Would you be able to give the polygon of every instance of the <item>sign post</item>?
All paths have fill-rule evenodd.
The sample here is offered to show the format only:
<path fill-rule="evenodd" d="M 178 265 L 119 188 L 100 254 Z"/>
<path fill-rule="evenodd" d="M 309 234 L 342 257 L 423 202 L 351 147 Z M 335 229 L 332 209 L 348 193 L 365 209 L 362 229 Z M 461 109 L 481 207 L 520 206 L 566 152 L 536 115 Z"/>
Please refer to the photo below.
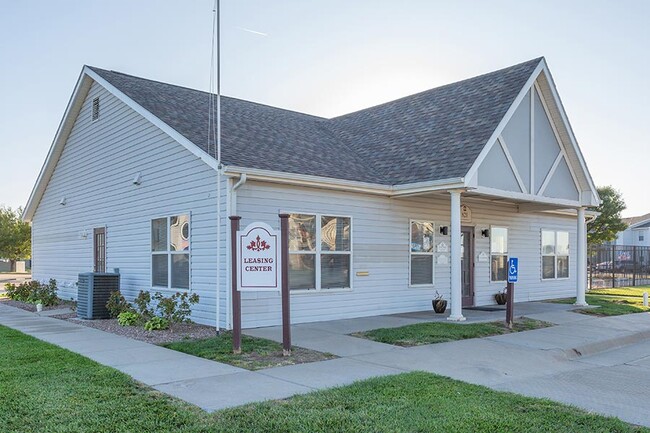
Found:
<path fill-rule="evenodd" d="M 291 351 L 289 307 L 288 264 L 288 214 L 280 214 L 282 232 L 279 233 L 267 224 L 262 222 L 251 223 L 244 230 L 239 230 L 239 216 L 231 216 L 232 259 L 232 295 L 233 317 L 233 352 L 237 354 L 241 353 L 241 291 L 282 291 L 283 354 L 288 357 Z"/>
<path fill-rule="evenodd" d="M 514 305 L 514 285 L 518 280 L 518 258 L 512 258 L 508 259 L 508 267 L 507 290 L 507 296 L 506 319 L 506 325 L 512 330 L 514 313 L 513 309 Z"/>
<path fill-rule="evenodd" d="M 289 259 L 288 255 L 289 245 L 289 241 L 288 224 L 289 214 L 280 214 L 281 228 L 281 283 L 282 313 L 283 339 L 283 356 L 291 356 L 291 341 L 290 318 L 290 299 L 288 275 Z"/>
<path fill-rule="evenodd" d="M 232 292 L 233 328 L 233 354 L 241 354 L 241 296 L 238 287 L 238 280 L 237 276 L 238 272 L 237 236 L 241 217 L 237 216 L 230 216 L 231 226 L 232 252 L 231 250 L 232 264 L 231 268 Z"/>

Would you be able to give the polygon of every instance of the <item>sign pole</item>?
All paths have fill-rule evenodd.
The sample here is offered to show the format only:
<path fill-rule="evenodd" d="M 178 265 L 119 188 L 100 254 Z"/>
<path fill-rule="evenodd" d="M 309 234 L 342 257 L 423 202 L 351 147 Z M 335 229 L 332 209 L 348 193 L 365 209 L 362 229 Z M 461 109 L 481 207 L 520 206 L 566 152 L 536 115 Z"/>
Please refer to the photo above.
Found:
<path fill-rule="evenodd" d="M 507 295 L 506 318 L 506 324 L 511 330 L 513 326 L 513 317 L 514 311 L 513 313 L 514 291 L 514 283 L 507 283 Z"/>
<path fill-rule="evenodd" d="M 241 297 L 238 288 L 237 272 L 238 266 L 237 242 L 238 238 L 237 233 L 239 229 L 239 225 L 241 218 L 240 216 L 230 216 L 229 218 L 231 222 L 231 249 L 232 264 L 231 268 L 232 292 L 233 327 L 232 337 L 233 339 L 233 353 L 237 355 L 241 353 Z"/>
<path fill-rule="evenodd" d="M 513 325 L 514 315 L 514 285 L 518 280 L 518 258 L 512 257 L 508 259 L 507 293 L 506 320 L 506 326 L 512 330 Z"/>
<path fill-rule="evenodd" d="M 289 241 L 288 224 L 289 214 L 280 214 L 281 230 L 281 288 L 282 310 L 283 344 L 283 356 L 291 356 L 291 341 L 290 318 L 290 300 L 288 275 L 289 265 L 289 256 L 288 252 L 289 248 Z"/>

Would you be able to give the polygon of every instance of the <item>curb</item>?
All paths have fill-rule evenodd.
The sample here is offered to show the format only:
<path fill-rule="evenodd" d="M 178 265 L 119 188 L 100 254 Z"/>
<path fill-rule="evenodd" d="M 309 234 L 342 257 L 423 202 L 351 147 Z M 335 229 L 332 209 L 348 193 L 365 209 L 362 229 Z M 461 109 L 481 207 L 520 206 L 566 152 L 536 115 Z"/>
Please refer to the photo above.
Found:
<path fill-rule="evenodd" d="M 615 349 L 650 339 L 650 330 L 646 330 L 623 336 L 578 346 L 570 349 L 563 350 L 567 358 L 571 360 L 586 356 L 594 355 L 608 350 Z"/>

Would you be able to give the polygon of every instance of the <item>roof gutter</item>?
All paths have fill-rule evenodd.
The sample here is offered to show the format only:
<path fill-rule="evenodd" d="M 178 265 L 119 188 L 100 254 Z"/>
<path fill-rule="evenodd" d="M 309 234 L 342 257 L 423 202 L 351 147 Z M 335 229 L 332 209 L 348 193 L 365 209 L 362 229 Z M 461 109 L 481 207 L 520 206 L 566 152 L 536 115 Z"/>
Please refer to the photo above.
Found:
<path fill-rule="evenodd" d="M 265 181 L 267 182 L 302 186 L 364 193 L 378 195 L 395 197 L 420 194 L 432 191 L 461 188 L 465 188 L 464 178 L 457 178 L 398 185 L 387 185 L 317 176 L 241 167 L 237 166 L 224 166 L 224 175 L 232 177 L 239 176 L 246 176 L 244 181 L 249 180 Z"/>

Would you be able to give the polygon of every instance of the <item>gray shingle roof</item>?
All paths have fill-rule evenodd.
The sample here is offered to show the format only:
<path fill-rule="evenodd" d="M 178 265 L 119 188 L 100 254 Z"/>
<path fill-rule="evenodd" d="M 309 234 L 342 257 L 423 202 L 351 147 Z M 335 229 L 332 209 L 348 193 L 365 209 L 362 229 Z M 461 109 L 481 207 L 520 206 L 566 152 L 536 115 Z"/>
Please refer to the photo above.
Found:
<path fill-rule="evenodd" d="M 343 116 L 327 119 L 228 97 L 222 97 L 222 162 L 228 165 L 392 185 L 460 177 L 465 175 L 533 71 L 542 59 L 538 58 L 518 65 L 423 92 Z M 208 151 L 208 93 L 91 67 L 98 74 L 137 103 L 204 150 Z"/>

